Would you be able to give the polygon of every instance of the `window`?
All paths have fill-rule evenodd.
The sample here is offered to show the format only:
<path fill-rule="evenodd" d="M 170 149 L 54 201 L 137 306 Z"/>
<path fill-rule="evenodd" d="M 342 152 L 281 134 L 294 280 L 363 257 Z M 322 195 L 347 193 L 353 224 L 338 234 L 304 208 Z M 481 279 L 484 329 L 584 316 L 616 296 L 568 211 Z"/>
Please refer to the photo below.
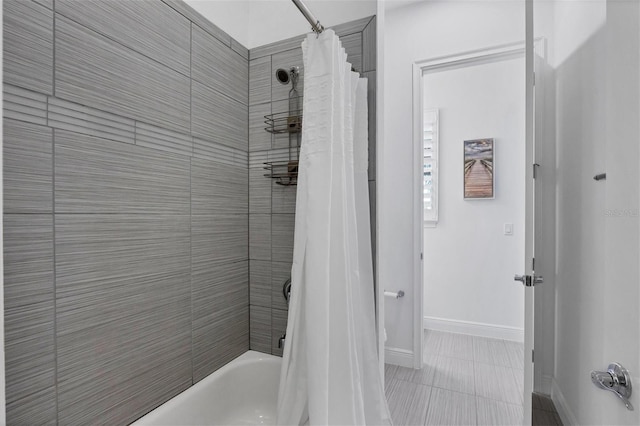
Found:
<path fill-rule="evenodd" d="M 425 226 L 436 226 L 438 218 L 438 109 L 425 109 L 423 117 L 423 192 L 424 214 L 424 222 Z"/>

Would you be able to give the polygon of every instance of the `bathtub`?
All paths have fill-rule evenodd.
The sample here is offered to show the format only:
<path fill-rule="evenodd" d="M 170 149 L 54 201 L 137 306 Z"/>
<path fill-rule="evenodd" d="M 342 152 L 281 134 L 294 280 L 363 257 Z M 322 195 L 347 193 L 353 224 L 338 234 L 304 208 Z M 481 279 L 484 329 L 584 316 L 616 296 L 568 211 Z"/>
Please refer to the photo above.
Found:
<path fill-rule="evenodd" d="M 275 425 L 277 400 L 281 362 L 281 358 L 253 351 L 248 351 L 186 390 L 149 413 L 132 424 L 136 426 L 151 425 L 261 425 Z"/>

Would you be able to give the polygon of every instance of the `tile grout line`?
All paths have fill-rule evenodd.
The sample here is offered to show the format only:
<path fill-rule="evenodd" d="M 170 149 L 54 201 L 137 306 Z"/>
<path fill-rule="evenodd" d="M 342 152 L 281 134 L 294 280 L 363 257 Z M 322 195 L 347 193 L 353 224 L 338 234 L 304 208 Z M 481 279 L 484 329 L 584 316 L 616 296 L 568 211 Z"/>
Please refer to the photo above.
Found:
<path fill-rule="evenodd" d="M 193 256 L 192 252 L 193 242 L 192 224 L 193 220 L 193 213 L 192 209 L 193 199 L 192 195 L 193 159 L 195 140 L 193 136 L 193 81 L 192 77 L 193 47 L 193 24 L 189 19 L 189 109 L 189 134 L 191 137 L 192 147 L 192 155 L 189 159 L 189 224 L 190 260 L 190 278 L 189 282 L 190 298 L 190 336 L 191 344 L 190 350 L 191 354 L 190 358 L 191 364 L 191 386 L 193 386 L 195 380 L 194 357 L 194 312 L 193 303 L 194 299 L 193 284 Z"/>
<path fill-rule="evenodd" d="M 56 47 L 56 0 L 52 0 L 52 63 L 52 96 L 55 96 L 56 90 Z"/>
<path fill-rule="evenodd" d="M 476 368 L 475 351 L 475 347 L 476 343 L 475 339 L 471 338 L 472 346 L 471 344 L 472 350 L 472 355 L 473 359 L 472 368 L 473 373 L 474 391 L 475 414 L 476 424 L 477 425 L 479 424 L 478 407 L 479 407 L 478 400 L 478 394 L 476 382 Z"/>
<path fill-rule="evenodd" d="M 57 332 L 58 328 L 57 319 L 57 280 L 56 257 L 56 219 L 55 186 L 56 165 L 55 162 L 55 136 L 56 130 L 51 127 L 52 139 L 52 197 L 52 231 L 53 279 L 53 327 L 54 359 L 54 374 L 55 396 L 55 424 L 59 425 L 59 414 L 60 410 L 59 405 L 58 372 L 58 339 Z M 55 97 L 56 91 L 56 29 L 57 27 L 56 0 L 52 0 L 52 80 L 52 97 Z M 46 124 L 49 125 L 49 97 L 47 97 L 46 104 Z"/>
<path fill-rule="evenodd" d="M 56 130 L 52 128 L 52 235 L 53 275 L 53 332 L 54 354 L 54 369 L 56 417 L 56 425 L 59 424 L 59 403 L 58 380 L 58 362 L 57 309 L 57 289 L 56 246 L 56 220 L 55 197 L 55 134 Z"/>
<path fill-rule="evenodd" d="M 189 160 L 189 267 L 190 277 L 189 281 L 190 299 L 190 343 L 191 341 L 190 349 L 191 357 L 190 355 L 191 367 L 191 387 L 194 383 L 194 376 L 195 372 L 194 367 L 194 313 L 193 302 L 194 298 L 193 291 L 193 257 L 192 250 L 193 246 L 192 219 L 192 157 Z"/>
<path fill-rule="evenodd" d="M 427 420 L 432 409 L 432 400 L 434 392 L 433 393 L 434 386 L 430 386 L 430 390 L 429 397 L 427 404 L 427 411 L 426 411 L 424 420 L 423 424 L 426 426 L 427 422 Z"/>
<path fill-rule="evenodd" d="M 189 122 L 189 132 L 192 138 L 192 153 L 194 150 L 195 140 L 193 137 L 193 80 L 192 76 L 193 64 L 193 24 L 190 20 L 191 23 L 189 27 L 190 29 L 189 59 Z"/>
<path fill-rule="evenodd" d="M 246 124 L 247 126 L 247 161 L 246 165 L 247 189 L 247 241 L 247 289 L 248 327 L 248 346 L 250 351 L 252 349 L 251 340 L 252 334 L 251 325 L 252 321 L 251 306 L 251 275 L 250 244 L 250 234 L 251 230 L 250 225 L 250 212 L 251 208 L 250 189 L 250 171 L 249 167 L 250 137 L 250 115 L 249 111 L 250 84 L 251 79 L 250 70 L 250 65 L 249 52 L 247 49 L 247 56 L 246 60 L 247 68 L 247 120 Z"/>
<path fill-rule="evenodd" d="M 474 386 L 474 391 L 472 395 L 466 392 L 461 392 L 439 387 L 432 385 L 432 393 L 434 389 L 441 389 L 450 392 L 454 392 L 474 397 L 473 398 L 473 402 L 475 405 L 475 415 L 476 423 L 480 422 L 479 413 L 479 400 L 484 399 L 509 406 L 520 407 L 521 409 L 523 405 L 502 400 L 498 400 L 478 395 L 475 371 L 477 366 L 482 363 L 476 362 L 475 349 L 477 344 L 476 339 L 472 339 L 472 349 L 474 357 L 472 363 Z M 482 364 L 497 368 L 507 368 L 510 370 L 512 378 L 516 380 L 514 376 L 518 370 L 513 368 L 510 366 L 499 366 L 488 364 Z M 437 351 L 437 357 L 442 357 L 442 348 L 441 345 Z M 502 349 L 506 354 L 506 345 Z M 435 382 L 435 376 L 438 372 L 434 373 L 434 384 Z M 423 351 L 423 358 L 426 355 Z M 430 404 L 428 410 L 431 410 Z M 426 350 L 426 344 L 424 350 Z"/>

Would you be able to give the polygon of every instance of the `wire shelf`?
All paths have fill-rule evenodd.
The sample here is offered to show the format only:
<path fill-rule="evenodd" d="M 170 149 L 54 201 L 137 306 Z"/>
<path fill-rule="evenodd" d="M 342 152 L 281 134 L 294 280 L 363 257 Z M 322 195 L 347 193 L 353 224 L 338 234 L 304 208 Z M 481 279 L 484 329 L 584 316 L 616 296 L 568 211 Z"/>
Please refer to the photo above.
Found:
<path fill-rule="evenodd" d="M 265 162 L 264 165 L 266 166 L 263 168 L 269 172 L 263 176 L 275 179 L 277 184 L 285 186 L 292 186 L 297 185 L 298 167 L 298 160 Z"/>
<path fill-rule="evenodd" d="M 266 125 L 265 130 L 270 133 L 275 134 L 296 133 L 300 133 L 302 129 L 302 113 L 301 109 L 296 111 L 275 113 L 264 116 Z"/>

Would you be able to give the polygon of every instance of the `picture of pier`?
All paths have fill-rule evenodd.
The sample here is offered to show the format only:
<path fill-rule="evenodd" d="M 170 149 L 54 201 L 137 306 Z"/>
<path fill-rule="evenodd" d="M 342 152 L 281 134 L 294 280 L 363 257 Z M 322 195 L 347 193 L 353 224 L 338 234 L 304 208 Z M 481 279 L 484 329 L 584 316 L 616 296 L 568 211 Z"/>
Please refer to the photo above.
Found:
<path fill-rule="evenodd" d="M 494 198 L 494 139 L 478 139 L 464 141 L 464 199 L 489 199 Z"/>

